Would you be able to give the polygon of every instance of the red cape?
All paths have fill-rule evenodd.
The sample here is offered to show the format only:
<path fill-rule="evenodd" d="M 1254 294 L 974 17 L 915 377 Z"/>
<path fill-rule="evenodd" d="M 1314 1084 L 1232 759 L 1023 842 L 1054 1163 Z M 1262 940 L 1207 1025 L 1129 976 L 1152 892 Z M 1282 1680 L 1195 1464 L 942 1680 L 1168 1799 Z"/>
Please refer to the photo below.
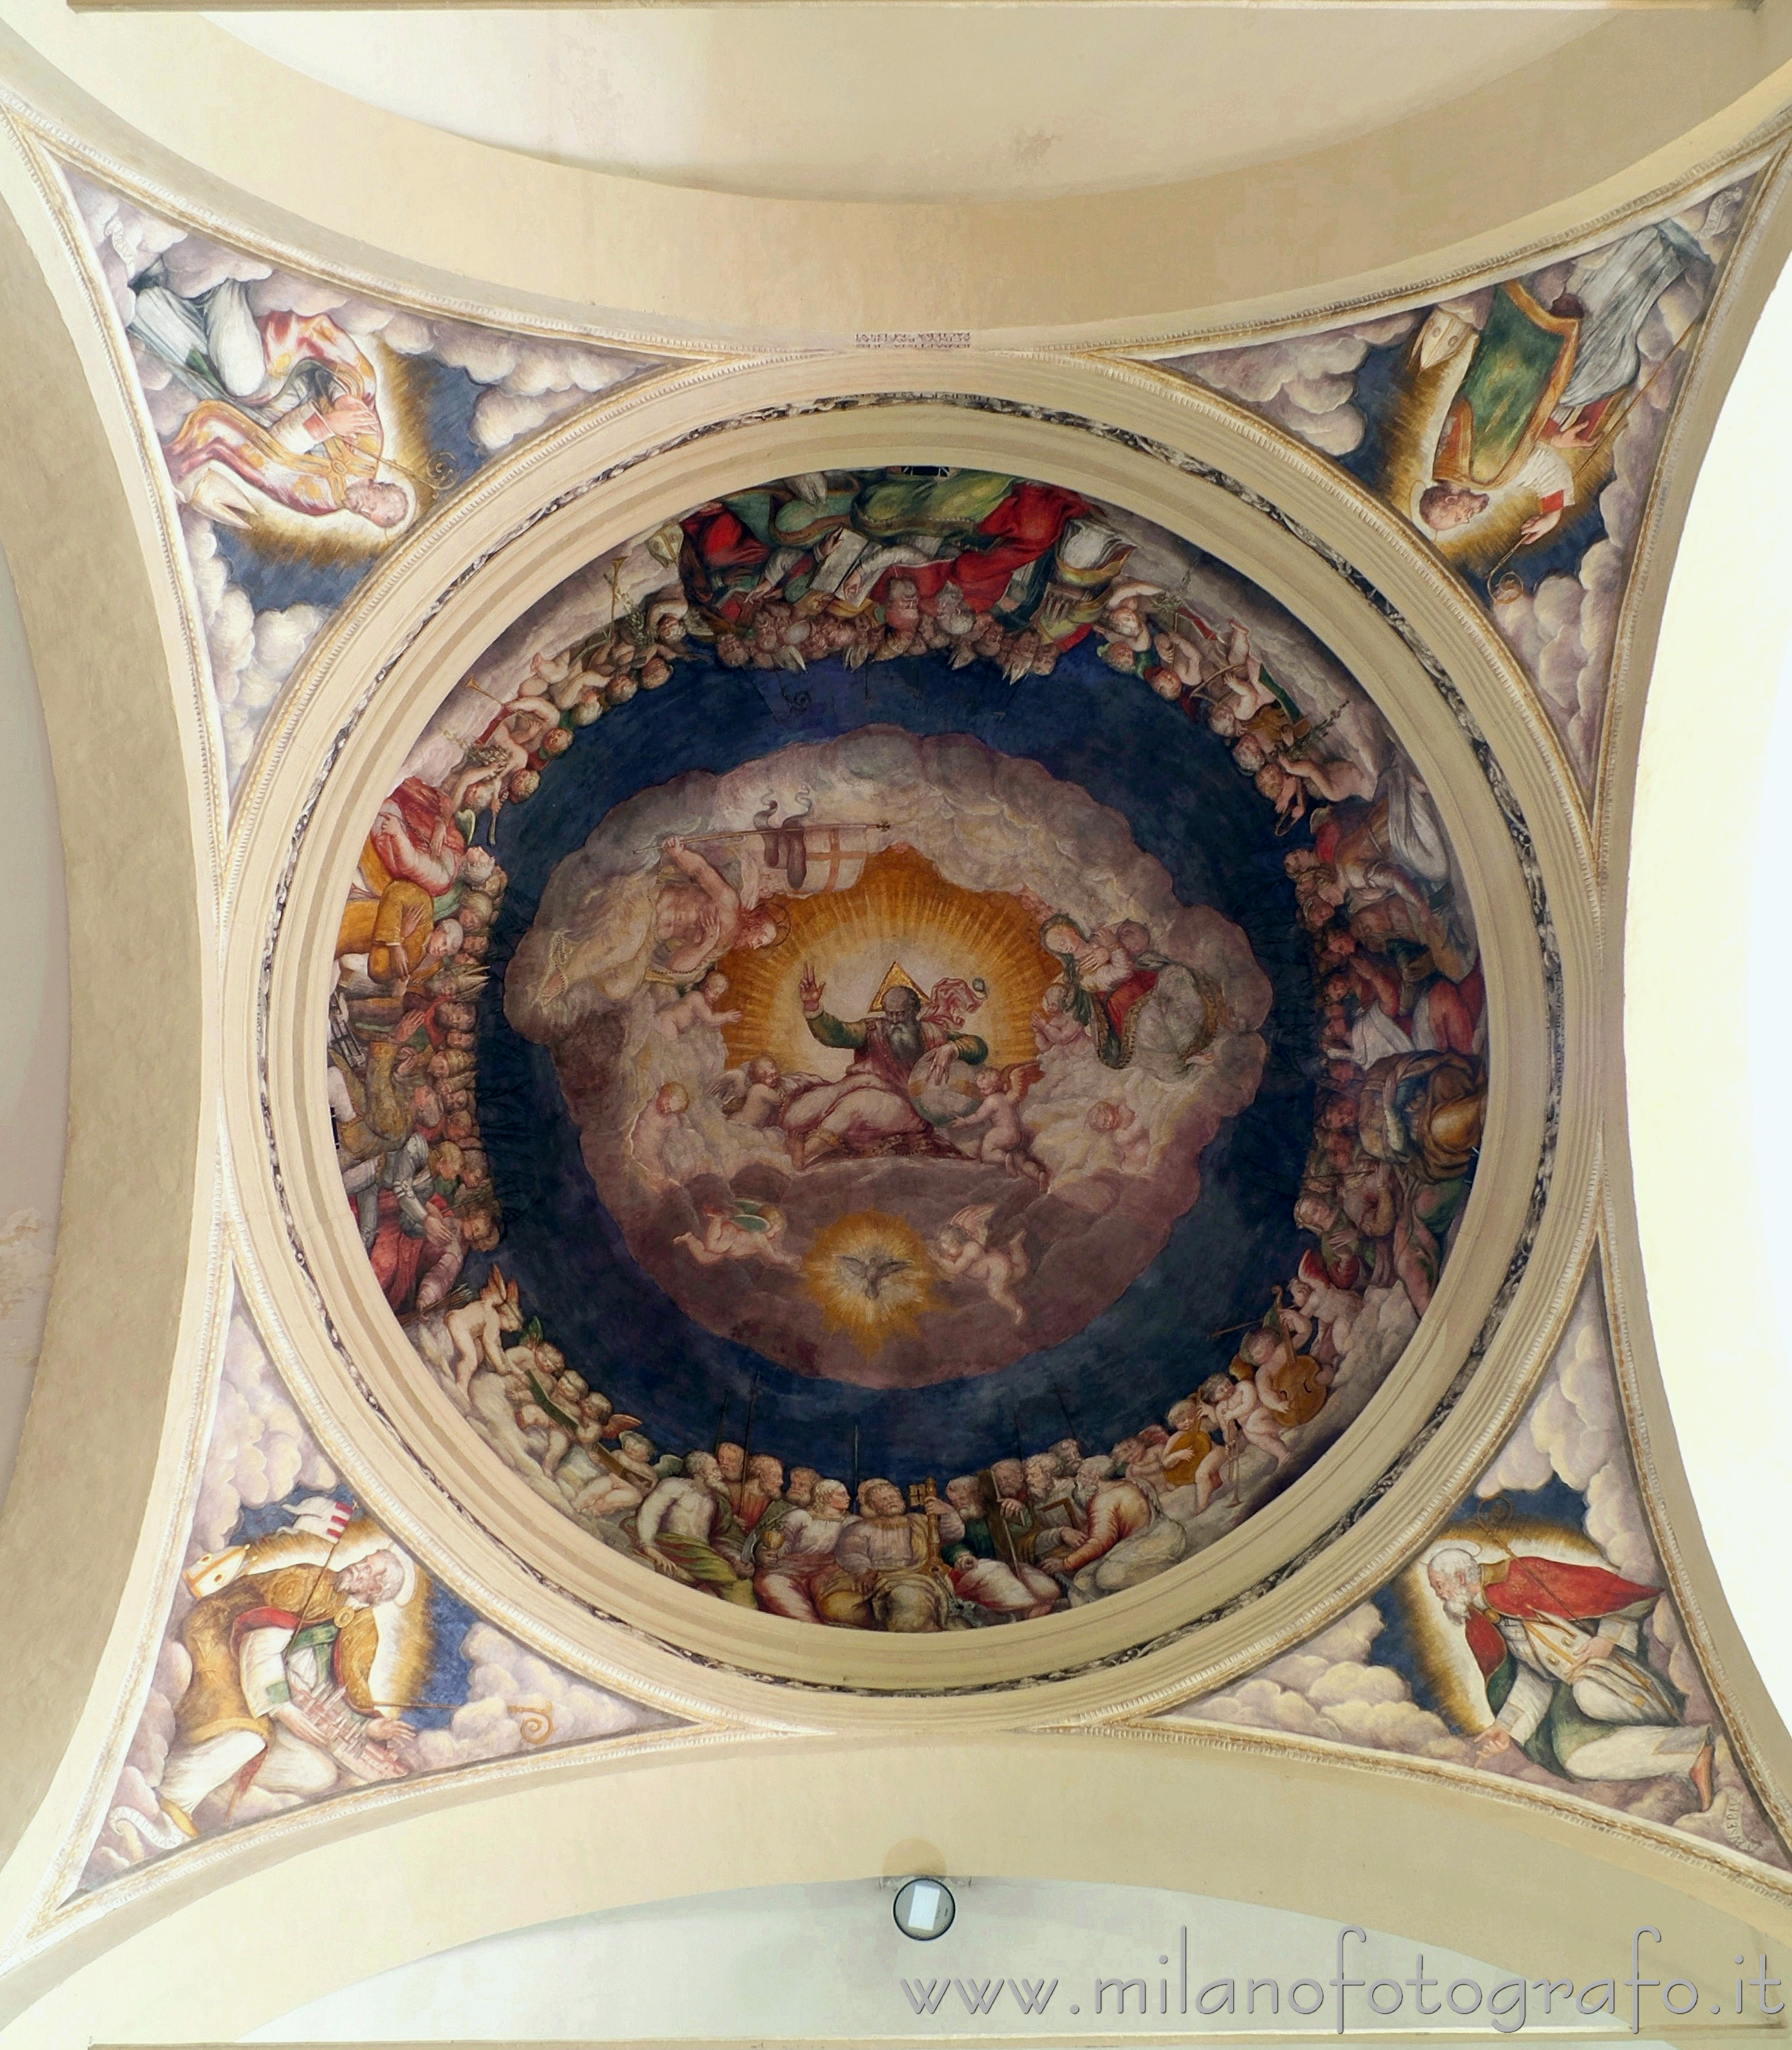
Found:
<path fill-rule="evenodd" d="M 1607 1569 L 1533 1556 L 1511 1557 L 1501 1576 L 1487 1583 L 1483 1590 L 1487 1612 L 1473 1612 L 1465 1628 L 1467 1641 L 1484 1677 L 1491 1675 L 1507 1654 L 1507 1647 L 1494 1619 L 1558 1619 L 1578 1622 L 1593 1622 L 1657 1596 L 1660 1590 L 1628 1580 Z"/>

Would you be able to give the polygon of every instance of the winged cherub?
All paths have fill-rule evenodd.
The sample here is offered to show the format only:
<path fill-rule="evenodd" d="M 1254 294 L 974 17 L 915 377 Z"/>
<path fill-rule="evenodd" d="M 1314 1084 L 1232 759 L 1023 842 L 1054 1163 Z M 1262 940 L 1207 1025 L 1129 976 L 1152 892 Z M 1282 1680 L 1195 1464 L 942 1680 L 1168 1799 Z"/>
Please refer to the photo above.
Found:
<path fill-rule="evenodd" d="M 690 1231 L 677 1235 L 673 1244 L 684 1245 L 700 1265 L 711 1267 L 730 1260 L 757 1260 L 791 1271 L 801 1270 L 801 1261 L 781 1243 L 787 1225 L 785 1214 L 775 1205 L 735 1195 L 730 1210 L 706 1203 L 702 1209 L 703 1230 L 701 1240 Z"/>
<path fill-rule="evenodd" d="M 477 1297 L 449 1311 L 444 1322 L 454 1347 L 454 1372 L 457 1387 L 465 1392 L 482 1364 L 501 1376 L 508 1370 L 502 1342 L 504 1335 L 523 1330 L 518 1284 L 493 1265 Z"/>
<path fill-rule="evenodd" d="M 1024 1230 L 1017 1230 L 1003 1246 L 989 1245 L 989 1223 L 996 1206 L 993 1202 L 962 1208 L 928 1243 L 929 1257 L 939 1272 L 949 1278 L 963 1277 L 982 1285 L 990 1300 L 1011 1313 L 1017 1327 L 1025 1323 L 1026 1311 L 1013 1293 L 1014 1286 L 1031 1271 L 1026 1250 Z"/>
<path fill-rule="evenodd" d="M 951 1121 L 953 1134 L 981 1134 L 973 1143 L 972 1159 L 1002 1167 L 1011 1176 L 1030 1178 L 1043 1192 L 1050 1184 L 1050 1170 L 1031 1152 L 1031 1134 L 1022 1122 L 1019 1109 L 1030 1087 L 1043 1073 L 1038 1063 L 1030 1062 L 976 1072 L 972 1085 L 979 1099 L 978 1106 Z"/>

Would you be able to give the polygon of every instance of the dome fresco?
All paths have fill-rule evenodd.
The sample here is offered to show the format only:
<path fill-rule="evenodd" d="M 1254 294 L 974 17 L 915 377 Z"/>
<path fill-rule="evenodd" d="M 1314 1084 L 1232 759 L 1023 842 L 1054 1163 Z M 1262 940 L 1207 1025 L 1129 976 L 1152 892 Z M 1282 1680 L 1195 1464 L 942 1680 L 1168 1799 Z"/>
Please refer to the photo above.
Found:
<path fill-rule="evenodd" d="M 945 466 L 793 476 L 699 506 L 579 570 L 508 629 L 446 695 L 373 819 L 340 924 L 326 1058 L 345 1196 L 379 1284 L 427 1374 L 499 1462 L 602 1545 L 727 1604 L 829 1627 L 921 1634 L 1027 1621 L 1140 1584 L 1211 1545 L 1285 1489 L 1346 1431 L 1400 1358 L 1459 1231 L 1486 1109 L 1485 998 L 1471 910 L 1430 793 L 1359 683 L 1276 602 L 1218 561 L 1131 513 L 1047 481 Z"/>

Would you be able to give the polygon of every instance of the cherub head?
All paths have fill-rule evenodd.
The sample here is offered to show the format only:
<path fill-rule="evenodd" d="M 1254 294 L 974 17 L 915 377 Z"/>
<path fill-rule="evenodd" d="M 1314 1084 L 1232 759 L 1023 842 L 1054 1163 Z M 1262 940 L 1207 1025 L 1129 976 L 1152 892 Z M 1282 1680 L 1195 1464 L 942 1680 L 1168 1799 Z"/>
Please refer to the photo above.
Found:
<path fill-rule="evenodd" d="M 780 1070 L 775 1059 L 767 1054 L 754 1057 L 747 1064 L 746 1072 L 748 1081 L 753 1084 L 768 1087 L 775 1085 L 780 1079 Z"/>
<path fill-rule="evenodd" d="M 1004 1093 L 1006 1085 L 1004 1077 L 999 1070 L 986 1066 L 974 1071 L 972 1085 L 974 1093 L 980 1097 L 985 1098 Z"/>
<path fill-rule="evenodd" d="M 727 976 L 719 970 L 712 969 L 703 980 L 700 986 L 703 995 L 711 1004 L 719 1002 L 726 994 L 730 986 Z"/>
<path fill-rule="evenodd" d="M 1129 590 L 1108 604 L 1101 629 L 1137 641 L 1145 629 L 1145 622 L 1142 609 L 1143 594 L 1136 590 Z"/>
<path fill-rule="evenodd" d="M 1239 1358 L 1252 1366 L 1260 1366 L 1272 1363 L 1280 1357 L 1282 1350 L 1281 1339 L 1278 1332 L 1268 1328 L 1260 1328 L 1245 1333 L 1241 1340 L 1238 1349 Z"/>
<path fill-rule="evenodd" d="M 655 1108 L 661 1116 L 669 1117 L 680 1116 L 689 1109 L 689 1094 L 684 1085 L 676 1082 L 668 1082 L 660 1086 L 654 1098 Z"/>

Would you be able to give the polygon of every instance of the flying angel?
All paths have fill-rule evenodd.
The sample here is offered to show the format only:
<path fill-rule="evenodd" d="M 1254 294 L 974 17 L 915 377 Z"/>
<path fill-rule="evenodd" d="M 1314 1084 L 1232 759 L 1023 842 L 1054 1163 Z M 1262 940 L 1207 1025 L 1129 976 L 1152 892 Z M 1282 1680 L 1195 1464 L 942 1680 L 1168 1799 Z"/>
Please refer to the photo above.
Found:
<path fill-rule="evenodd" d="M 800 1271 L 801 1261 L 781 1243 L 787 1225 L 784 1212 L 776 1205 L 736 1195 L 729 1210 L 707 1203 L 702 1207 L 703 1232 L 700 1241 L 694 1233 L 680 1234 L 672 1242 L 684 1246 L 700 1265 L 711 1267 L 730 1260 L 757 1260 L 791 1271 Z"/>
<path fill-rule="evenodd" d="M 989 1242 L 989 1224 L 996 1206 L 993 1202 L 964 1207 L 936 1234 L 927 1246 L 929 1259 L 941 1274 L 949 1278 L 964 1278 L 981 1285 L 991 1301 L 1011 1313 L 1018 1328 L 1026 1322 L 1026 1311 L 1013 1292 L 1014 1287 L 1031 1271 L 1025 1245 L 1025 1230 L 1017 1230 L 1004 1245 L 993 1246 Z"/>

